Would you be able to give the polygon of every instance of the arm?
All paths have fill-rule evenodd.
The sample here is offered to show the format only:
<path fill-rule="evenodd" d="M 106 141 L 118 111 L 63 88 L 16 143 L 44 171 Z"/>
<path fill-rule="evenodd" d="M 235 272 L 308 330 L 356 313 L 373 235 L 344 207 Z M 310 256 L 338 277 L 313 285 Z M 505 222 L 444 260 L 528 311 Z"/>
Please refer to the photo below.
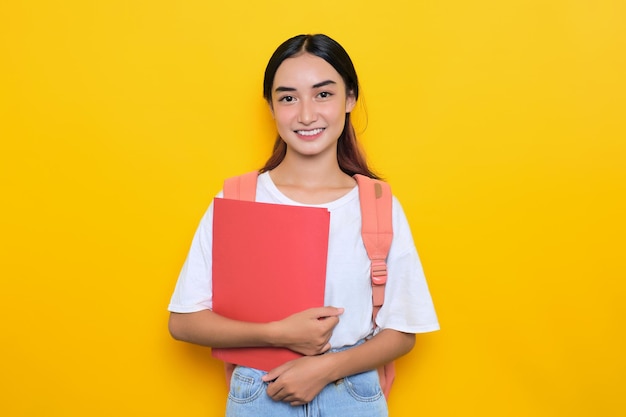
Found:
<path fill-rule="evenodd" d="M 330 347 L 329 340 L 333 330 L 339 320 L 338 316 L 343 313 L 343 309 L 331 307 L 320 307 L 306 310 L 288 317 L 282 320 L 268 323 L 252 323 L 228 319 L 209 310 L 204 310 L 192 313 L 171 313 L 169 320 L 169 331 L 175 339 L 205 346 L 222 348 L 227 347 L 257 347 L 266 346 L 285 347 L 305 355 L 316 355 L 327 351 Z"/>
<path fill-rule="evenodd" d="M 272 381 L 267 390 L 268 395 L 277 401 L 288 402 L 292 405 L 301 405 L 309 402 L 328 384 L 347 376 L 374 369 L 407 353 L 413 348 L 415 341 L 415 335 L 387 329 L 382 331 L 365 343 L 350 349 L 318 356 L 308 356 L 287 363 L 276 368 L 262 378 L 266 381 Z"/>

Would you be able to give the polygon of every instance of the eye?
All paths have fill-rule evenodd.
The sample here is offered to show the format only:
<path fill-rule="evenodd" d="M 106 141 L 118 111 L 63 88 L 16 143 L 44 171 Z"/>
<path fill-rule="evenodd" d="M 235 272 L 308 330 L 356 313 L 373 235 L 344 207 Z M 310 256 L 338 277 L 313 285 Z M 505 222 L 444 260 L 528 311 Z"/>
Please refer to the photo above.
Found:
<path fill-rule="evenodd" d="M 324 92 L 320 92 L 318 96 L 323 99 L 324 99 L 328 98 L 332 96 L 332 93 L 331 93 L 327 91 L 322 91 Z"/>
<path fill-rule="evenodd" d="M 277 101 L 282 102 L 290 103 L 294 101 L 296 99 L 292 96 L 283 96 Z"/>

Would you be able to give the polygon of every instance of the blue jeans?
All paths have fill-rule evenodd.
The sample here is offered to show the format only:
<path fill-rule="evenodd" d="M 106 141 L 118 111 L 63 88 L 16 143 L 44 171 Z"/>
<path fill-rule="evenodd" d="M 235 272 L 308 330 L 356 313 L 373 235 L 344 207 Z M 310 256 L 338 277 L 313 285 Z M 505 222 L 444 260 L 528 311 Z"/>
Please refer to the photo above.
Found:
<path fill-rule="evenodd" d="M 298 417 L 388 417 L 386 400 L 381 390 L 377 371 L 374 370 L 346 377 L 328 385 L 309 403 L 301 406 L 292 406 L 288 403 L 274 401 L 266 394 L 267 384 L 260 379 L 266 372 L 250 368 L 238 366 L 232 376 L 226 411 L 226 417 L 285 417 L 289 416 Z"/>

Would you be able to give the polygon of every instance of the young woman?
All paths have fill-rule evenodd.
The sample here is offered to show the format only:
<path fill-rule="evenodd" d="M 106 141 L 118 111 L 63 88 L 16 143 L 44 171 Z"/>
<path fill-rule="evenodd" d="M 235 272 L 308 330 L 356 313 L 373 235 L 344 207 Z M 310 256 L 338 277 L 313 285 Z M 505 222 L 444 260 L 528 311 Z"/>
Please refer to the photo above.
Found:
<path fill-rule="evenodd" d="M 377 367 L 409 352 L 415 343 L 415 333 L 438 330 L 438 322 L 406 218 L 398 201 L 393 199 L 393 221 L 394 237 L 387 261 L 389 277 L 385 291 L 385 302 L 377 316 L 376 323 L 372 323 L 372 298 L 368 258 L 360 234 L 361 223 L 358 190 L 353 175 L 358 174 L 374 177 L 358 147 L 350 116 L 359 96 L 358 79 L 351 60 L 341 45 L 325 35 L 299 35 L 284 42 L 272 55 L 265 72 L 264 95 L 276 124 L 278 135 L 273 152 L 258 178 L 256 201 L 267 203 L 326 207 L 331 215 L 325 298 L 326 307 L 306 310 L 276 322 L 263 324 L 234 321 L 212 312 L 211 260 L 212 246 L 212 205 L 201 221 L 171 300 L 169 329 L 175 339 L 212 347 L 282 346 L 303 354 L 301 358 L 286 363 L 268 372 L 238 366 L 232 379 L 226 416 L 298 416 L 302 415 L 379 417 L 387 415 L 387 406 L 378 381 Z"/>

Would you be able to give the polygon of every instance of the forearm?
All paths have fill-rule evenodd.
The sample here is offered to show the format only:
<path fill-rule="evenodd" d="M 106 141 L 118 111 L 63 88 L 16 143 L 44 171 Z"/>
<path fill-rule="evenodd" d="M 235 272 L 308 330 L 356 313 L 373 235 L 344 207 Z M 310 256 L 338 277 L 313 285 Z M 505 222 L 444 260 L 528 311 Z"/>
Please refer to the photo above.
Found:
<path fill-rule="evenodd" d="M 276 339 L 272 335 L 272 323 L 252 323 L 232 320 L 219 315 L 208 309 L 193 313 L 170 313 L 168 326 L 170 333 L 174 339 L 204 346 L 220 348 L 227 347 L 251 347 L 272 346 L 272 341 Z"/>
<path fill-rule="evenodd" d="M 306 310 L 292 315 L 281 320 L 267 323 L 255 323 L 232 320 L 208 310 L 204 310 L 193 313 L 170 313 L 169 331 L 175 339 L 205 346 L 221 348 L 246 347 L 261 347 L 268 346 L 288 348 L 304 355 L 317 355 L 327 351 L 330 347 L 329 340 L 343 310 L 332 307 L 321 307 Z"/>
<path fill-rule="evenodd" d="M 413 348 L 415 341 L 415 335 L 388 329 L 382 331 L 368 341 L 348 350 L 326 354 L 319 358 L 327 362 L 327 368 L 329 371 L 329 381 L 334 381 L 344 377 L 377 368 L 381 365 L 388 363 L 406 354 Z"/>
<path fill-rule="evenodd" d="M 389 362 L 409 352 L 413 346 L 415 339 L 414 335 L 391 330 L 383 330 L 373 338 L 358 346 L 347 350 L 316 356 L 308 356 L 288 362 L 270 371 L 267 375 L 263 376 L 263 381 L 272 382 L 268 387 L 267 394 L 275 400 L 288 402 L 293 405 L 301 405 L 309 402 L 328 384 L 347 376 L 374 369 L 381 365 Z"/>

